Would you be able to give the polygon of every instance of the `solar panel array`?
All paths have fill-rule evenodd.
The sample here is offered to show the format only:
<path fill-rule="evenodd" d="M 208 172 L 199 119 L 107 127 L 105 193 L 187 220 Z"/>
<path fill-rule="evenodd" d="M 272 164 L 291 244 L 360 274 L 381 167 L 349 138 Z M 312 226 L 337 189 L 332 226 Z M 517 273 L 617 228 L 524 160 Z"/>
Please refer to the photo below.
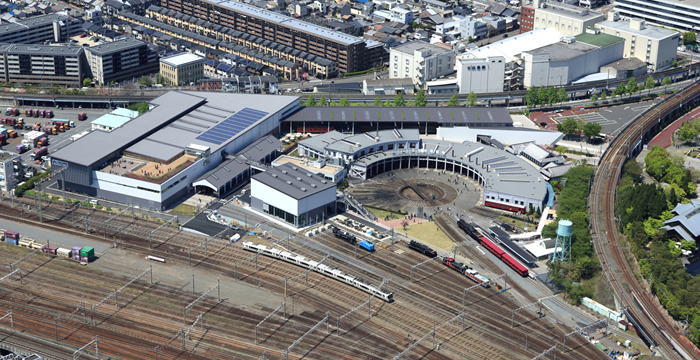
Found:
<path fill-rule="evenodd" d="M 213 127 L 195 139 L 206 141 L 218 145 L 219 145 L 242 131 L 268 114 L 267 112 L 251 109 L 246 107 Z"/>

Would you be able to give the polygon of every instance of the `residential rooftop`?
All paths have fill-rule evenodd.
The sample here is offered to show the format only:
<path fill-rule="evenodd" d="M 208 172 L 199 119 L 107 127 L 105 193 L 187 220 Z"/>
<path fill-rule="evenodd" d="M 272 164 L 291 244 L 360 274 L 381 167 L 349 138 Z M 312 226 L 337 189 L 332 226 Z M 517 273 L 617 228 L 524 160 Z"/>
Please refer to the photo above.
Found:
<path fill-rule="evenodd" d="M 55 55 L 71 55 L 76 56 L 82 53 L 83 49 L 83 46 L 63 45 L 53 45 L 55 46 L 47 45 L 21 44 L 11 44 L 7 50 L 9 52 L 15 54 L 40 55 L 54 56 Z"/>
<path fill-rule="evenodd" d="M 124 38 L 107 43 L 93 46 L 87 48 L 87 50 L 98 55 L 106 55 L 114 53 L 119 52 L 146 44 L 145 42 L 129 37 Z"/>
<path fill-rule="evenodd" d="M 431 51 L 431 55 L 438 54 L 444 54 L 453 51 L 444 47 L 432 44 L 422 41 L 414 41 L 392 48 L 393 51 L 398 51 L 406 54 L 413 55 L 415 50 L 420 50 L 425 49 Z"/>

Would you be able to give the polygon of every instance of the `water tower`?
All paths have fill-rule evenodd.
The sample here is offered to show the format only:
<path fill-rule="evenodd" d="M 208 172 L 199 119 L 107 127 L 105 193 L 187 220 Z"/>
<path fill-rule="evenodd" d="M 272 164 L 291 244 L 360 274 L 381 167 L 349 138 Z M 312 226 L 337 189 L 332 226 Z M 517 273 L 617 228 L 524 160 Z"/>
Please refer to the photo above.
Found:
<path fill-rule="evenodd" d="M 568 220 L 560 220 L 558 224 L 557 235 L 555 246 L 555 250 L 551 258 L 552 261 L 560 260 L 562 262 L 568 262 L 570 259 L 571 242 L 572 228 L 572 222 Z"/>

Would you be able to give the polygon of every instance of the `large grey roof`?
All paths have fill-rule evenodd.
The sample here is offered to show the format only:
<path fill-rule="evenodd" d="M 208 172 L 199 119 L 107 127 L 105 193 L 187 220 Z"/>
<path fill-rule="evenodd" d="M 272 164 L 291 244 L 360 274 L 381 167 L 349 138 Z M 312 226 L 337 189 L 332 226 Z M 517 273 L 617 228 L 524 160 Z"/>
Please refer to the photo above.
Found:
<path fill-rule="evenodd" d="M 647 25 L 643 30 L 637 30 L 630 28 L 630 21 L 603 21 L 595 24 L 596 27 L 603 28 L 611 28 L 622 32 L 626 32 L 655 39 L 662 39 L 673 36 L 680 33 L 667 29 L 662 28 L 655 26 L 651 26 Z"/>
<path fill-rule="evenodd" d="M 547 192 L 546 183 L 539 171 L 529 164 L 526 160 L 509 153 L 490 146 L 474 142 L 457 143 L 443 140 L 423 139 L 423 145 L 421 149 L 397 149 L 372 153 L 362 157 L 356 161 L 353 166 L 368 166 L 375 162 L 394 157 L 413 156 L 428 156 L 447 159 L 466 164 L 480 173 L 484 179 L 484 189 L 534 199 L 544 199 Z M 469 157 L 464 155 L 476 150 L 480 151 L 476 155 Z M 502 166 L 506 170 L 499 170 Z"/>
<path fill-rule="evenodd" d="M 414 41 L 392 48 L 391 51 L 397 51 L 411 55 L 413 55 L 415 50 L 423 49 L 431 50 L 431 54 L 443 54 L 448 52 L 453 51 L 444 47 L 432 44 L 422 41 Z"/>
<path fill-rule="evenodd" d="M 146 44 L 145 42 L 129 37 L 124 38 L 107 43 L 93 46 L 87 48 L 87 50 L 93 53 L 100 55 L 105 55 L 114 53 L 119 52 Z"/>
<path fill-rule="evenodd" d="M 300 145 L 310 148 L 318 152 L 323 153 L 325 148 L 329 145 L 336 141 L 339 141 L 349 136 L 334 130 L 332 131 L 317 135 L 312 136 L 311 138 L 305 139 L 299 142 L 299 146 Z"/>
<path fill-rule="evenodd" d="M 287 118 L 283 121 L 295 121 L 348 122 L 395 122 L 408 121 L 457 124 L 457 126 L 468 126 L 472 127 L 485 126 L 512 126 L 512 119 L 507 109 L 494 107 L 490 108 L 480 107 L 471 108 L 467 107 L 443 107 L 437 108 L 415 107 L 306 107 Z"/>
<path fill-rule="evenodd" d="M 395 130 L 383 130 L 378 132 L 362 133 L 355 135 L 346 137 L 342 140 L 336 141 L 326 146 L 326 150 L 344 153 L 352 153 L 363 150 L 365 148 L 382 146 L 383 143 L 390 142 L 394 143 L 398 141 L 404 141 L 415 142 L 420 141 L 420 134 L 418 129 L 399 129 Z M 353 151 L 347 151 L 352 147 Z M 349 144 L 355 144 L 354 146 Z"/>
<path fill-rule="evenodd" d="M 304 169 L 300 168 L 289 163 L 283 164 L 253 176 L 253 179 L 298 200 L 335 187 L 335 183 L 331 181 L 325 180 L 323 176 L 317 174 L 313 174 Z"/>
<path fill-rule="evenodd" d="M 251 161 L 260 162 L 268 155 L 283 146 L 279 139 L 278 139 L 273 136 L 269 135 L 262 138 L 240 151 L 237 155 L 242 156 L 247 160 Z"/>
<path fill-rule="evenodd" d="M 199 177 L 193 184 L 197 186 L 196 182 L 207 182 L 217 189 L 219 189 L 232 179 L 240 174 L 249 168 L 248 164 L 238 157 L 234 157 L 234 158 L 223 162 L 222 164 Z"/>
<path fill-rule="evenodd" d="M 91 132 L 85 136 L 69 144 L 52 154 L 52 158 L 62 160 L 89 167 L 104 159 L 110 155 L 120 151 L 132 145 L 153 133 L 167 124 L 206 102 L 206 98 L 192 94 L 176 91 L 170 91 L 148 102 L 156 107 L 155 108 L 127 122 L 121 127 L 110 132 L 106 132 L 98 130 Z M 198 93 L 204 95 L 208 93 Z"/>
<path fill-rule="evenodd" d="M 569 60 L 586 54 L 599 48 L 599 47 L 578 41 L 570 44 L 561 43 L 556 43 L 522 53 L 541 54 L 548 54 L 550 61 L 554 61 Z"/>
<path fill-rule="evenodd" d="M 8 33 L 38 26 L 41 26 L 48 23 L 52 23 L 57 20 L 67 20 L 70 18 L 68 16 L 54 13 L 50 14 L 33 17 L 27 20 L 4 24 L 0 24 L 0 38 L 6 33 Z"/>

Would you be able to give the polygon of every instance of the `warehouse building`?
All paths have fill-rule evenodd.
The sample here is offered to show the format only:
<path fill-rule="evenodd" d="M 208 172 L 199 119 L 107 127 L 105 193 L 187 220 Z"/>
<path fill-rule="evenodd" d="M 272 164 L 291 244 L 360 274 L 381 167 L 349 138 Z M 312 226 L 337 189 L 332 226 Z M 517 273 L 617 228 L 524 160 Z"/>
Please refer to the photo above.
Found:
<path fill-rule="evenodd" d="M 337 210 L 336 203 L 336 185 L 331 181 L 326 180 L 323 176 L 314 174 L 291 164 L 287 163 L 273 168 L 252 177 L 251 182 L 251 208 L 260 211 L 280 219 L 297 227 L 303 227 L 335 214 Z"/>
<path fill-rule="evenodd" d="M 228 154 L 235 154 L 268 133 L 279 130 L 279 121 L 298 108 L 298 98 L 293 96 L 273 97 L 262 95 L 172 91 L 150 101 L 151 110 L 129 121 L 111 132 L 94 131 L 60 149 L 51 155 L 52 169 L 66 168 L 65 185 L 67 190 L 151 209 L 164 209 L 194 190 L 193 182 L 228 159 Z"/>
<path fill-rule="evenodd" d="M 236 30 L 256 36 L 263 39 L 290 46 L 294 49 L 306 52 L 336 62 L 340 73 L 349 73 L 368 69 L 377 64 L 388 62 L 388 55 L 382 43 L 349 35 L 317 25 L 299 20 L 237 1 L 219 0 L 163 0 L 160 5 L 165 8 Z"/>

